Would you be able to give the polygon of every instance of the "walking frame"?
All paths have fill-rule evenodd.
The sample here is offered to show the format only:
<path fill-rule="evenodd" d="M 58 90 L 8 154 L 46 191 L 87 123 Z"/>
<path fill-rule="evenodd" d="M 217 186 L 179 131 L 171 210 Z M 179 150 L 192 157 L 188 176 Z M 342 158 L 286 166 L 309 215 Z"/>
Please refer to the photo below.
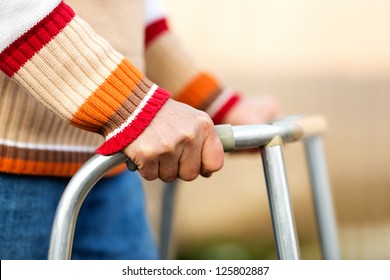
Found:
<path fill-rule="evenodd" d="M 305 148 L 311 182 L 314 203 L 323 257 L 325 259 L 340 259 L 339 245 L 331 192 L 327 171 L 323 145 L 321 136 L 327 129 L 326 119 L 320 115 L 310 116 L 291 116 L 279 121 L 268 124 L 235 126 L 227 125 L 219 125 L 215 127 L 223 145 L 225 152 L 250 148 L 260 148 L 270 208 L 277 253 L 278 258 L 282 260 L 295 260 L 300 258 L 299 248 L 285 170 L 282 147 L 284 143 L 303 141 Z M 134 169 L 134 165 L 123 152 L 110 156 L 96 155 L 86 162 L 73 177 L 66 188 L 58 205 L 53 224 L 49 252 L 49 259 L 71 259 L 71 255 L 75 226 L 80 209 L 85 198 L 96 183 L 109 171 L 122 163 L 127 162 L 129 169 Z M 160 234 L 160 255 L 162 259 L 167 259 L 169 254 L 173 203 L 177 182 L 167 184 L 163 198 L 163 204 Z"/>

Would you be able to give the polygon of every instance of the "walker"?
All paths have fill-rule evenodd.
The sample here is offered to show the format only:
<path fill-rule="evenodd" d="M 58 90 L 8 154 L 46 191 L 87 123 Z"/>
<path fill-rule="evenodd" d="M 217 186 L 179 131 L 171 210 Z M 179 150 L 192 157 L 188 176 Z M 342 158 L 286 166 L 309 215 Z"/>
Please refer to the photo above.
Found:
<path fill-rule="evenodd" d="M 323 145 L 321 136 L 326 131 L 327 125 L 326 119 L 320 115 L 310 116 L 291 116 L 279 121 L 268 124 L 235 126 L 227 125 L 217 125 L 215 128 L 221 140 L 225 153 L 240 149 L 255 148 L 260 148 L 267 189 L 277 254 L 278 258 L 282 260 L 298 260 L 300 256 L 294 221 L 283 158 L 282 144 L 292 142 L 303 141 L 308 164 L 313 193 L 313 197 L 320 237 L 323 259 L 340 259 L 336 222 L 333 207 L 332 197 L 328 177 Z M 49 259 L 71 259 L 72 247 L 75 227 L 78 215 L 83 202 L 89 192 L 98 181 L 109 171 L 122 163 L 126 162 L 130 170 L 134 170 L 135 166 L 122 152 L 111 156 L 96 155 L 86 162 L 73 177 L 67 186 L 59 202 L 53 224 L 49 252 Z M 167 184 L 163 199 L 163 205 L 160 238 L 160 256 L 163 260 L 168 258 L 173 199 L 177 182 Z"/>

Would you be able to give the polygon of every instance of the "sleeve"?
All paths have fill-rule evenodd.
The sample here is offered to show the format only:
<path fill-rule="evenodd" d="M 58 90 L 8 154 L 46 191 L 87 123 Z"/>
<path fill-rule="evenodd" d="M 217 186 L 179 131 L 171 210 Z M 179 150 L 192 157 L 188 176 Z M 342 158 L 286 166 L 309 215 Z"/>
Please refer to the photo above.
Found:
<path fill-rule="evenodd" d="M 229 111 L 240 99 L 240 95 L 237 91 L 224 87 L 215 76 L 201 69 L 181 44 L 173 32 L 171 32 L 166 18 L 165 11 L 159 0 L 146 0 L 145 15 L 145 49 L 146 73 L 149 78 L 162 86 L 171 92 L 174 99 L 192 106 L 208 113 L 216 124 L 221 123 L 224 117 Z"/>
<path fill-rule="evenodd" d="M 0 69 L 11 78 L 26 88 L 26 90 L 50 109 L 71 124 L 80 128 L 100 134 L 105 137 L 105 142 L 97 149 L 98 153 L 106 155 L 118 152 L 129 144 L 141 134 L 170 96 L 168 92 L 151 82 L 125 58 L 111 47 L 109 43 L 94 33 L 90 26 L 75 14 L 73 10 L 63 2 L 59 0 L 13 0 L 15 1 L 0 1 L 0 62 Z"/>

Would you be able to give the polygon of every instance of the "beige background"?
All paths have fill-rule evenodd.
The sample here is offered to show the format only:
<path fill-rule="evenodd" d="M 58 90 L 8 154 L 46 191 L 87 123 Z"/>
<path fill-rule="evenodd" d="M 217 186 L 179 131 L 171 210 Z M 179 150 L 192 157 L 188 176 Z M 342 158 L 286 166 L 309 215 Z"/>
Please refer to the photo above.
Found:
<path fill-rule="evenodd" d="M 328 118 L 330 128 L 325 137 L 326 152 L 336 211 L 343 259 L 390 259 L 390 140 L 389 113 L 390 93 L 390 1 L 381 0 L 294 0 L 243 0 L 239 1 L 211 0 L 184 1 L 174 0 L 164 0 L 172 27 L 187 47 L 203 66 L 217 75 L 224 83 L 249 95 L 269 94 L 278 98 L 287 114 L 303 114 L 322 113 Z M 200 179 L 195 182 L 181 184 L 177 198 L 174 229 L 175 245 L 174 256 L 198 258 L 275 258 L 272 231 L 260 157 L 253 156 L 227 156 L 224 169 L 209 180 Z M 303 151 L 300 142 L 286 146 L 285 155 L 289 183 L 303 258 L 320 258 L 310 190 Z M 156 183 L 147 183 L 148 203 L 154 227 L 158 227 L 159 200 L 162 188 Z"/>

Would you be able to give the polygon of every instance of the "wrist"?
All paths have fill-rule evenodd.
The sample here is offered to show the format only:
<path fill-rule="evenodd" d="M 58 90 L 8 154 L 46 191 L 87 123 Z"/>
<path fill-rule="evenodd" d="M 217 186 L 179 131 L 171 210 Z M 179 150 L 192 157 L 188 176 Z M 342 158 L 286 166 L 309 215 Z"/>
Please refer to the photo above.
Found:
<path fill-rule="evenodd" d="M 214 123 L 215 124 L 219 124 L 226 123 L 226 120 L 229 114 L 235 106 L 239 103 L 241 99 L 241 95 L 238 92 L 227 89 L 225 89 L 221 94 L 208 109 L 207 112 L 211 117 Z"/>

